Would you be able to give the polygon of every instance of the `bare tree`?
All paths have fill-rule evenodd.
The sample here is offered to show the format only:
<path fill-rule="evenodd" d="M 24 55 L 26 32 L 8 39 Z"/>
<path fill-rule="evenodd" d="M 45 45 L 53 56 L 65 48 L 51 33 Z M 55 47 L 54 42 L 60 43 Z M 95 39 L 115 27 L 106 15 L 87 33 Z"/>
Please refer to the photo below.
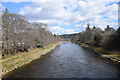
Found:
<path fill-rule="evenodd" d="M 2 40 L 3 40 L 5 44 L 4 45 L 4 54 L 15 53 L 19 52 L 20 51 L 28 51 L 29 48 L 43 47 L 55 42 L 57 42 L 59 39 L 57 35 L 57 37 L 53 36 L 53 34 L 49 32 L 47 24 L 42 23 L 38 23 L 34 22 L 35 23 L 29 23 L 26 18 L 22 16 L 17 14 L 13 14 L 9 13 L 10 12 L 6 9 L 3 14 L 2 16 L 2 20 L 3 24 L 2 25 L 3 35 Z"/>

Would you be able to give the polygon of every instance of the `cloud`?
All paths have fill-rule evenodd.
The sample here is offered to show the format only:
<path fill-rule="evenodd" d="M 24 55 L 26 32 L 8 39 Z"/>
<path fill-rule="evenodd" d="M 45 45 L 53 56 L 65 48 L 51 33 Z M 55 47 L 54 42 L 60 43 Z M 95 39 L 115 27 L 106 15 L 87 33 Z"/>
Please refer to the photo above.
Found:
<path fill-rule="evenodd" d="M 63 22 L 63 25 L 70 25 L 70 23 L 68 22 Z"/>
<path fill-rule="evenodd" d="M 53 26 L 49 27 L 49 30 L 55 34 L 69 34 L 76 33 L 79 32 L 72 29 L 66 29 L 62 28 L 59 26 Z"/>
<path fill-rule="evenodd" d="M 40 22 L 48 24 L 50 26 L 56 26 L 62 24 L 61 20 L 51 19 L 43 19 L 39 20 L 32 20 L 29 22 Z"/>
<path fill-rule="evenodd" d="M 61 35 L 62 31 L 64 33 L 69 33 L 76 32 L 76 29 L 77 31 L 79 27 L 85 28 L 87 22 L 88 22 L 93 26 L 101 27 L 103 30 L 108 24 L 115 28 L 117 28 L 118 24 L 117 20 L 118 16 L 118 5 L 116 3 L 119 1 L 117 0 L 13 0 L 16 2 L 30 1 L 33 2 L 33 3 L 24 7 L 22 7 L 19 13 L 20 14 L 26 17 L 27 17 L 30 22 L 35 22 L 33 21 L 47 23 L 49 25 L 52 32 L 60 33 Z M 6 1 L 11 1 L 9 0 L 3 0 Z M 63 25 L 64 27 L 64 28 L 62 27 Z M 68 27 L 65 27 L 66 26 Z"/>
<path fill-rule="evenodd" d="M 27 6 L 25 6 L 23 11 L 22 9 L 20 12 L 22 15 L 29 14 L 30 13 L 32 15 L 37 15 L 41 12 L 42 8 L 40 7 Z"/>
<path fill-rule="evenodd" d="M 117 21 L 118 13 L 118 5 L 117 4 L 113 4 L 109 6 L 105 6 L 108 4 L 112 2 L 115 2 L 115 0 L 114 1 L 112 0 L 101 0 L 97 1 L 99 0 L 94 1 L 90 0 L 91 1 L 83 2 L 85 1 L 80 1 L 81 4 L 85 4 L 83 5 L 81 5 L 80 10 L 82 10 L 81 13 L 84 18 L 86 18 L 84 22 L 87 21 L 89 21 L 91 25 L 93 25 L 101 27 L 102 29 L 106 27 L 107 24 L 109 24 L 113 27 L 116 28 L 116 27 L 118 23 L 119 22 L 117 22 L 113 24 L 112 25 L 111 21 Z"/>
<path fill-rule="evenodd" d="M 78 28 L 82 26 L 82 27 L 86 27 L 88 25 L 86 24 L 77 24 L 74 26 Z"/>
<path fill-rule="evenodd" d="M 56 0 L 1 0 L 0 2 L 43 2 L 41 3 L 50 2 L 63 2 L 65 0 L 58 0 L 60 1 Z M 68 2 L 73 2 L 73 0 L 69 0 Z"/>
<path fill-rule="evenodd" d="M 69 8 L 67 11 L 64 7 L 67 6 L 71 6 L 67 4 L 70 4 L 65 2 L 66 1 L 61 2 L 63 1 L 59 2 L 49 2 L 49 0 L 48 1 L 47 3 L 46 0 L 44 2 L 34 3 L 31 5 L 26 6 L 21 9 L 20 14 L 21 14 L 28 17 L 30 19 L 39 19 L 37 18 L 42 19 L 56 19 L 64 21 L 69 21 L 67 20 L 71 21 L 69 20 L 74 19 L 73 16 L 74 15 L 76 15 L 76 13 L 72 13 Z M 41 11 L 40 12 L 36 10 L 38 9 L 35 8 L 40 8 Z M 38 12 L 36 13 L 35 14 L 34 16 L 33 13 L 35 12 Z"/>

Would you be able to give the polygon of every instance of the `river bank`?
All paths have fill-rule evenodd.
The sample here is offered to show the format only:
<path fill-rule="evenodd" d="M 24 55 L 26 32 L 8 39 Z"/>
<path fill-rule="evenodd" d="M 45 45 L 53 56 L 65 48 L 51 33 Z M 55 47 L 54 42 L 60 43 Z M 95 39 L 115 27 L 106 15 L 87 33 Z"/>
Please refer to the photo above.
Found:
<path fill-rule="evenodd" d="M 49 53 L 43 56 L 41 56 L 41 58 L 35 60 L 28 64 L 21 67 L 16 70 L 10 72 L 2 76 L 3 80 L 6 79 L 16 79 L 21 78 L 30 79 L 45 78 L 73 78 L 77 79 L 82 78 L 102 78 L 115 79 L 120 77 L 119 71 L 120 69 L 119 64 L 117 64 L 111 61 L 105 61 L 107 60 L 103 58 L 98 56 L 99 55 L 94 54 L 94 52 L 88 49 L 86 49 L 82 47 L 77 44 L 70 42 L 62 42 L 60 46 L 58 46 Z"/>
<path fill-rule="evenodd" d="M 8 58 L 5 58 L 0 61 L 0 64 L 2 64 L 2 74 L 4 74 L 8 72 L 12 71 L 24 65 L 29 63 L 34 60 L 39 58 L 43 55 L 47 54 L 48 53 L 52 50 L 57 46 L 60 45 L 60 41 L 59 43 L 54 43 L 47 46 L 43 48 L 30 49 L 28 52 L 25 52 L 14 55 Z"/>
<path fill-rule="evenodd" d="M 77 42 L 77 44 L 79 44 L 81 46 L 92 50 L 99 55 L 105 58 L 107 58 L 113 61 L 120 63 L 120 52 L 118 51 L 108 51 L 100 47 L 96 47 L 88 45 L 83 43 Z"/>

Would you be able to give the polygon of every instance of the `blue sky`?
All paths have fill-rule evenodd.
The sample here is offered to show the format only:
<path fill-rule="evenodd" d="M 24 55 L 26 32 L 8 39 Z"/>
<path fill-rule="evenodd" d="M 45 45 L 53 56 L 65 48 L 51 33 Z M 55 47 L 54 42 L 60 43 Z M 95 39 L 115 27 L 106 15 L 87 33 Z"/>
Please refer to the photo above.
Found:
<path fill-rule="evenodd" d="M 24 2 L 21 0 L 15 0 L 15 2 L 11 2 L 10 0 L 6 0 L 6 2 L 1 2 L 0 5 L 1 5 L 3 9 L 8 8 L 9 12 L 14 13 L 20 14 L 24 16 L 28 19 L 29 22 L 40 22 L 47 23 L 49 27 L 48 26 L 49 30 L 53 33 L 60 34 L 68 34 L 80 32 L 85 30 L 87 22 L 89 22 L 91 25 L 91 27 L 95 26 L 104 29 L 108 24 L 112 27 L 116 29 L 118 26 L 118 7 L 117 2 L 118 4 L 118 0 L 63 0 L 59 1 L 53 0 L 43 0 L 36 2 L 32 0 L 26 0 L 30 2 Z"/>
<path fill-rule="evenodd" d="M 24 2 L 20 3 L 10 2 L 3 2 L 2 5 L 3 6 L 6 8 L 8 8 L 9 12 L 14 13 L 18 13 L 22 7 L 27 6 L 25 5 L 29 5 L 33 2 Z"/>

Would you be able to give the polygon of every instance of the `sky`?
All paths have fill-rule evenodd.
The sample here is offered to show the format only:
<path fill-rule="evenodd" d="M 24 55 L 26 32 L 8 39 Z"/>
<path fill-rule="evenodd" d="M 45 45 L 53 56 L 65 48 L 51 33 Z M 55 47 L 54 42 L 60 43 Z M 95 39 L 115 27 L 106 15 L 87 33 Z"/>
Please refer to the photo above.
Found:
<path fill-rule="evenodd" d="M 8 8 L 9 12 L 14 13 L 16 13 L 25 16 L 28 20 L 30 22 L 42 22 L 48 24 L 48 27 L 51 32 L 57 34 L 68 34 L 77 33 L 85 30 L 87 25 L 85 25 L 89 22 L 91 28 L 94 26 L 99 27 L 102 29 L 106 28 L 106 25 L 110 25 L 112 27 L 116 29 L 118 28 L 118 1 L 120 0 L 14 0 L 14 3 L 13 0 L 1 0 L 0 3 L 0 8 L 1 6 L 3 11 L 6 8 Z"/>

